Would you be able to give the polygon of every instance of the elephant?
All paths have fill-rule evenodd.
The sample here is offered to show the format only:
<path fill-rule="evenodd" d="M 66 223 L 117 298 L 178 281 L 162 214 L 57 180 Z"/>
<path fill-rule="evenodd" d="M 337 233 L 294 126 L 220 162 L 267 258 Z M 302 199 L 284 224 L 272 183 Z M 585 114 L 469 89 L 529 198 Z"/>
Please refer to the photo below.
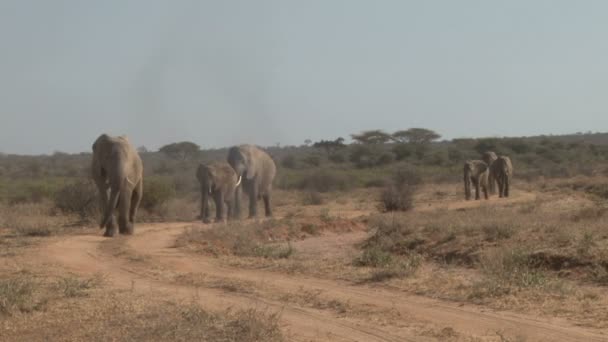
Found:
<path fill-rule="evenodd" d="M 492 163 L 496 160 L 497 160 L 498 157 L 496 153 L 492 151 L 488 151 L 484 153 L 483 152 L 482 159 L 487 165 L 487 166 L 491 168 Z M 491 194 L 495 194 L 496 192 L 496 181 L 491 172 L 490 173 L 488 178 L 489 188 L 489 193 Z"/>
<path fill-rule="evenodd" d="M 242 177 L 242 183 L 237 189 L 235 195 L 235 216 L 240 217 L 240 199 L 241 187 L 249 198 L 249 218 L 253 218 L 257 216 L 257 200 L 263 198 L 265 206 L 265 213 L 267 217 L 272 216 L 271 203 L 271 197 L 272 185 L 276 172 L 276 166 L 272 158 L 264 150 L 252 145 L 241 145 L 230 148 L 228 155 L 227 160 L 239 177 Z"/>
<path fill-rule="evenodd" d="M 508 156 L 501 156 L 495 161 L 494 161 L 490 168 L 490 173 L 496 181 L 498 185 L 499 198 L 509 197 L 510 189 L 511 178 L 513 174 L 513 168 L 511 160 Z"/>
<path fill-rule="evenodd" d="M 143 195 L 143 164 L 137 152 L 131 144 L 126 136 L 112 137 L 106 134 L 102 134 L 97 138 L 92 147 L 93 152 L 92 165 L 92 177 L 99 191 L 103 213 L 103 217 L 99 228 L 106 228 L 104 236 L 111 237 L 116 234 L 116 221 L 114 217 L 114 210 L 118 207 L 118 222 L 119 234 L 133 235 L 135 217 Z"/>
<path fill-rule="evenodd" d="M 236 189 L 241 183 L 242 177 L 238 177 L 231 165 L 226 162 L 217 162 L 206 165 L 201 163 L 197 170 L 196 175 L 201 187 L 201 212 L 200 217 L 204 223 L 210 223 L 209 216 L 210 216 L 208 199 L 210 195 L 214 199 L 216 210 L 216 222 L 222 222 L 224 219 L 224 211 L 227 219 L 233 217 L 235 193 Z"/>
<path fill-rule="evenodd" d="M 489 169 L 487 165 L 484 161 L 480 160 L 467 160 L 464 165 L 464 175 L 465 197 L 466 201 L 471 199 L 471 182 L 475 187 L 475 200 L 480 200 L 480 187 L 483 192 L 486 200 L 488 199 L 488 183 Z"/>

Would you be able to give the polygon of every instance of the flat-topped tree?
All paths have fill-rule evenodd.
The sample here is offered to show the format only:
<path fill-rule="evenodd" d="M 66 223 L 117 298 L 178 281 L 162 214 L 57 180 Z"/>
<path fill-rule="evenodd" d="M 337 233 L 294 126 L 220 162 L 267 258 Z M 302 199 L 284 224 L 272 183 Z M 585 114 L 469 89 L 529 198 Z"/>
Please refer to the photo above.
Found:
<path fill-rule="evenodd" d="M 392 134 L 392 140 L 402 143 L 423 144 L 427 144 L 432 142 L 441 138 L 442 136 L 431 130 L 423 128 L 410 128 L 410 129 L 398 131 Z"/>
<path fill-rule="evenodd" d="M 166 145 L 160 148 L 159 151 L 167 155 L 172 158 L 180 160 L 186 160 L 197 156 L 200 152 L 200 146 L 191 142 L 185 141 L 183 142 L 179 142 Z"/>
<path fill-rule="evenodd" d="M 367 130 L 369 131 L 364 131 L 359 134 L 351 134 L 352 139 L 358 143 L 365 144 L 384 144 L 392 140 L 391 135 L 381 130 Z"/>

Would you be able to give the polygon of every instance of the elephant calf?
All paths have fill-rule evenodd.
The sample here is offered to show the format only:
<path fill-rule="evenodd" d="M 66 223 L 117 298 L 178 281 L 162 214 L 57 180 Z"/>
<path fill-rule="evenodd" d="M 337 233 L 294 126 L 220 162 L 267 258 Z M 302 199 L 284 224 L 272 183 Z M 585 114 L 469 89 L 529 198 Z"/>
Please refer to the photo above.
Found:
<path fill-rule="evenodd" d="M 470 160 L 465 162 L 464 167 L 464 176 L 465 196 L 466 200 L 471 200 L 471 184 L 475 185 L 475 200 L 480 200 L 480 187 L 483 192 L 486 200 L 488 199 L 488 185 L 489 169 L 487 165 L 484 161 L 478 160 Z"/>
<path fill-rule="evenodd" d="M 506 156 L 500 156 L 497 160 L 493 162 L 490 168 L 490 173 L 495 180 L 498 184 L 498 190 L 500 198 L 509 197 L 510 187 L 511 178 L 513 173 L 513 167 L 510 158 Z"/>
<path fill-rule="evenodd" d="M 226 213 L 226 218 L 230 218 L 234 217 L 234 204 L 236 188 L 240 185 L 241 179 L 227 162 L 217 162 L 207 165 L 202 164 L 198 167 L 196 175 L 201 187 L 201 218 L 205 223 L 209 223 L 210 214 L 208 201 L 210 195 L 214 200 L 216 211 L 216 222 L 222 222 Z"/>
<path fill-rule="evenodd" d="M 99 228 L 106 228 L 104 236 L 110 237 L 116 234 L 116 224 L 113 211 L 118 207 L 119 214 L 118 219 L 119 233 L 124 234 L 133 234 L 135 217 L 143 195 L 143 164 L 137 152 L 126 136 L 114 137 L 103 134 L 93 143 L 92 176 L 98 188 L 101 200 L 103 212 L 103 218 Z"/>

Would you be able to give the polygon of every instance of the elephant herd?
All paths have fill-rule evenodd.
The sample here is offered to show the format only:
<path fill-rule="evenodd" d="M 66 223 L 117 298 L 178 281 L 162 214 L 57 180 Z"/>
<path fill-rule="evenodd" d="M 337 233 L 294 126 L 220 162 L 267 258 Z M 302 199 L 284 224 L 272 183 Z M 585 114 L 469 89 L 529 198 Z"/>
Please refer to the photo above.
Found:
<path fill-rule="evenodd" d="M 240 203 L 242 191 L 249 197 L 249 218 L 257 216 L 257 201 L 263 199 L 266 216 L 272 216 L 271 201 L 272 184 L 276 173 L 275 163 L 267 153 L 252 144 L 230 147 L 226 161 L 201 164 L 195 173 L 201 188 L 201 208 L 200 217 L 205 224 L 210 222 L 209 198 L 214 199 L 216 211 L 215 221 L 240 218 Z M 128 235 L 133 234 L 135 217 L 143 195 L 143 163 L 137 152 L 126 136 L 112 137 L 103 133 L 93 144 L 92 177 L 99 191 L 103 213 L 100 228 L 105 228 L 104 236 L 113 237 L 117 232 Z M 480 199 L 480 192 L 483 191 L 485 199 L 488 199 L 488 190 L 492 193 L 497 182 L 499 197 L 508 197 L 511 177 L 513 170 L 510 158 L 506 156 L 498 156 L 493 152 L 486 152 L 481 160 L 467 160 L 464 165 L 465 196 L 467 200 L 471 199 L 471 186 L 475 186 L 475 199 Z M 113 214 L 118 208 L 118 222 Z"/>
<path fill-rule="evenodd" d="M 195 173 L 201 187 L 202 200 L 200 218 L 206 223 L 210 222 L 210 215 L 208 201 L 210 197 L 214 200 L 216 209 L 215 221 L 222 221 L 227 218 L 239 218 L 241 193 L 245 192 L 249 199 L 249 217 L 256 217 L 258 199 L 264 199 L 266 217 L 272 215 L 271 202 L 272 183 L 276 174 L 276 167 L 271 157 L 265 152 L 253 145 L 241 145 L 230 148 L 226 161 L 200 165 Z M 143 163 L 137 152 L 126 136 L 112 137 L 103 133 L 93 144 L 92 177 L 99 191 L 103 213 L 100 228 L 105 228 L 104 236 L 111 237 L 117 233 L 129 235 L 133 234 L 135 217 L 143 195 Z M 118 223 L 114 216 L 114 210 L 118 208 Z"/>
<path fill-rule="evenodd" d="M 465 162 L 463 171 L 464 175 L 465 196 L 466 200 L 470 200 L 472 195 L 471 192 L 471 186 L 475 186 L 475 199 L 480 200 L 480 192 L 483 190 L 484 198 L 488 200 L 488 192 L 493 193 L 496 191 L 494 186 L 498 185 L 498 194 L 500 198 L 509 197 L 510 185 L 513 169 L 512 162 L 508 156 L 497 156 L 496 153 L 490 151 L 484 153 L 481 160 L 469 160 Z"/>

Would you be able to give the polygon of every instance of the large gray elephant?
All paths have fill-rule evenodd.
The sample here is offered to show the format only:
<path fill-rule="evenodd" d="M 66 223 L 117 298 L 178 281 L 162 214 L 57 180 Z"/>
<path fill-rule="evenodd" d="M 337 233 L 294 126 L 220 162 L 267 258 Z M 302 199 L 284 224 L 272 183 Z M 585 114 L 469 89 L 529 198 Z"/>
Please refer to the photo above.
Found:
<path fill-rule="evenodd" d="M 133 234 L 135 217 L 143 195 L 143 164 L 137 152 L 131 144 L 126 136 L 114 137 L 102 133 L 93 144 L 92 176 L 98 188 L 102 205 L 103 217 L 99 228 L 106 228 L 104 236 L 111 237 L 116 234 L 116 221 L 114 217 L 114 211 L 118 206 L 118 227 L 121 234 Z"/>
<path fill-rule="evenodd" d="M 466 201 L 471 199 L 471 184 L 475 185 L 475 200 L 480 200 L 480 189 L 483 191 L 485 200 L 489 199 L 488 198 L 488 183 L 489 169 L 487 165 L 484 161 L 480 160 L 467 160 L 464 165 L 464 175 L 465 197 Z"/>
<path fill-rule="evenodd" d="M 501 156 L 495 161 L 494 161 L 490 168 L 490 173 L 495 180 L 498 184 L 498 192 L 500 198 L 509 197 L 510 189 L 511 178 L 513 174 L 513 168 L 511 160 L 508 156 Z"/>
<path fill-rule="evenodd" d="M 492 151 L 488 151 L 484 153 L 483 152 L 482 159 L 487 165 L 490 169 L 494 161 L 495 161 L 499 158 L 498 157 L 496 153 Z M 496 192 L 496 181 L 494 178 L 492 173 L 490 172 L 488 179 L 489 189 L 489 193 L 491 194 L 495 194 Z"/>
<path fill-rule="evenodd" d="M 227 161 L 242 179 L 241 185 L 237 187 L 235 205 L 235 216 L 240 217 L 240 192 L 242 188 L 249 197 L 249 218 L 257 217 L 257 200 L 263 198 L 265 206 L 265 213 L 267 217 L 272 216 L 271 203 L 271 197 L 272 185 L 276 172 L 276 167 L 274 162 L 270 156 L 264 151 L 257 147 L 252 145 L 242 145 L 233 147 L 229 151 Z"/>
<path fill-rule="evenodd" d="M 240 185 L 242 178 L 237 176 L 231 165 L 226 162 L 215 162 L 207 165 L 200 164 L 197 170 L 196 175 L 201 187 L 201 211 L 200 216 L 203 222 L 210 223 L 209 200 L 209 195 L 214 199 L 216 210 L 216 222 L 221 222 L 226 218 L 230 218 L 234 217 L 234 204 L 236 188 Z"/>

